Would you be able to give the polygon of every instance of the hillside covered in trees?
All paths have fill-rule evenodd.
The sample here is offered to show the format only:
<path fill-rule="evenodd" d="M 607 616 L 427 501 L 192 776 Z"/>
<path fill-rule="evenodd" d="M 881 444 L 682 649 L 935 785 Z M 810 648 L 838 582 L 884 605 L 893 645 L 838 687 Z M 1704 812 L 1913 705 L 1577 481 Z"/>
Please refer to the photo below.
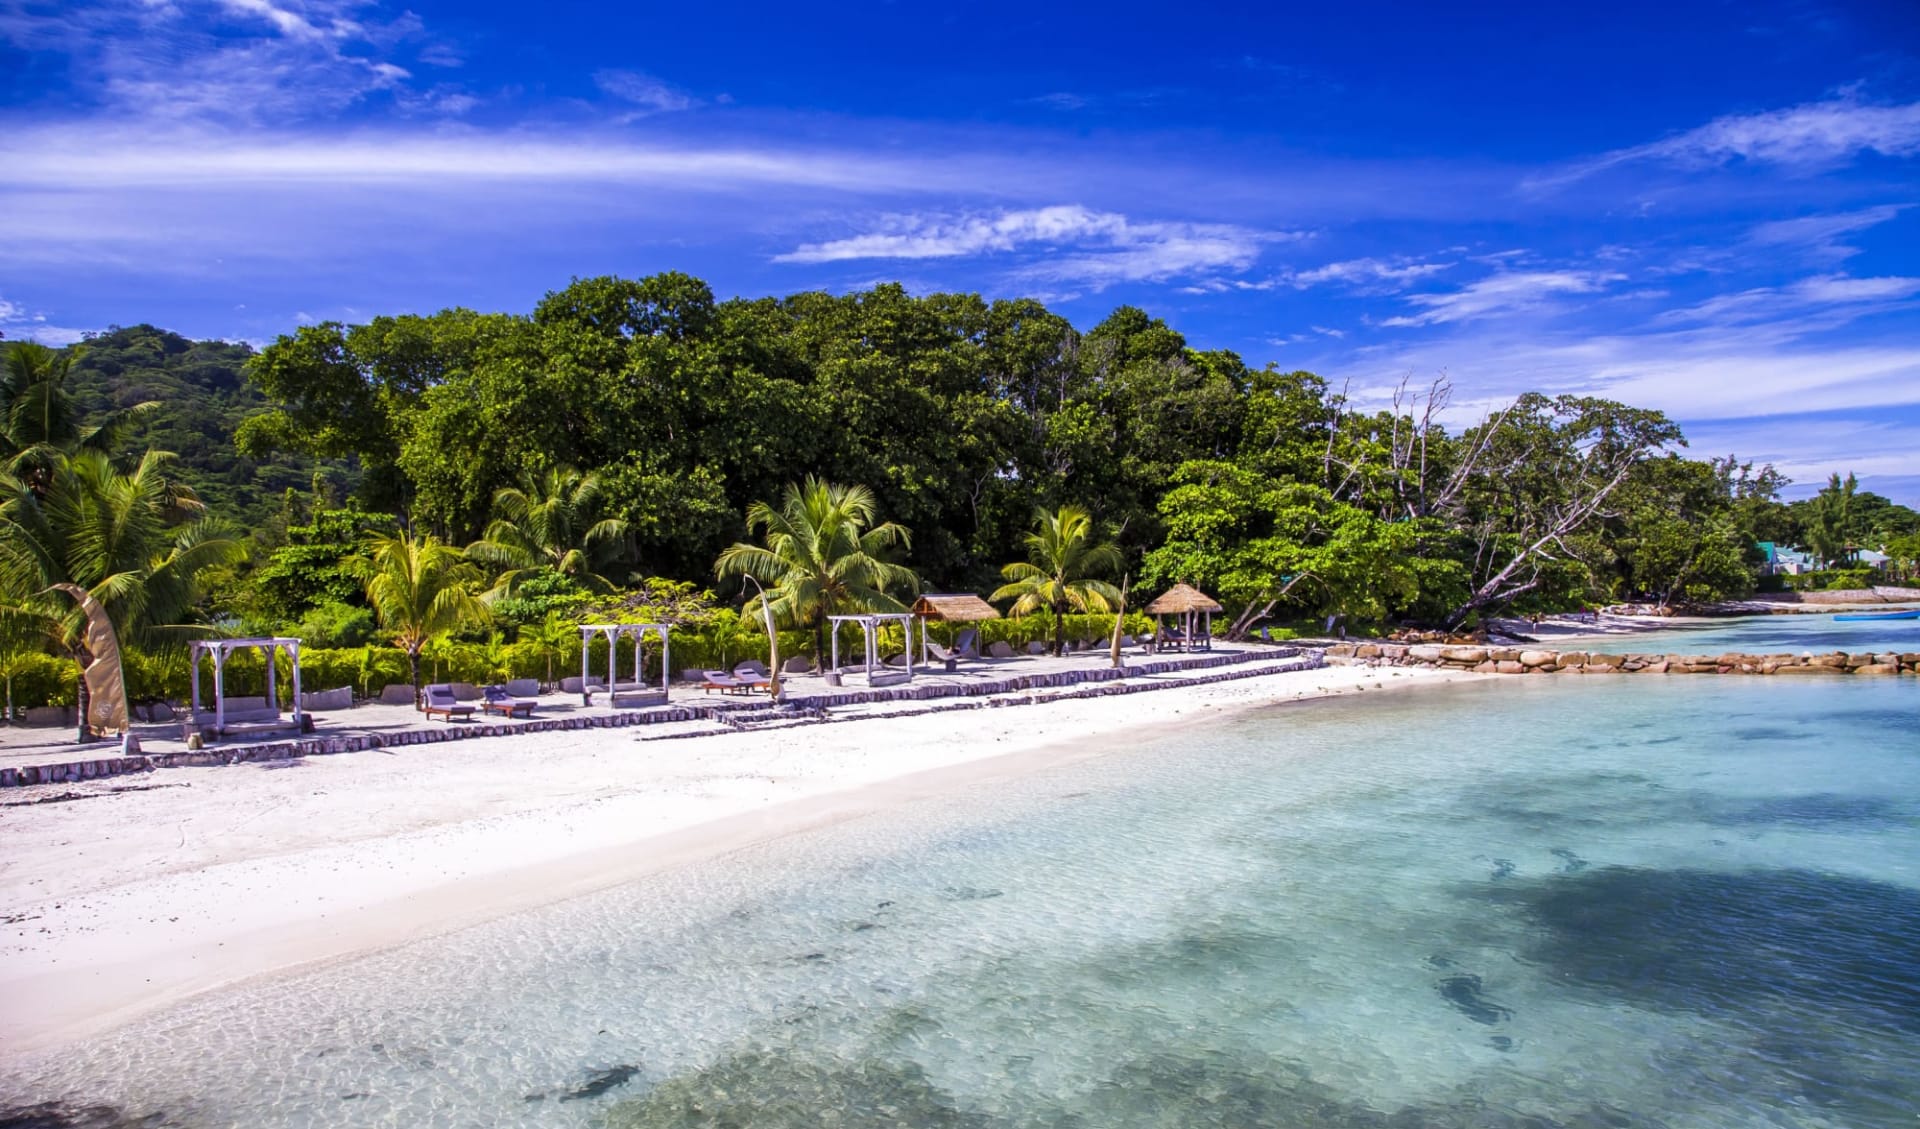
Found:
<path fill-rule="evenodd" d="M 245 370 L 255 351 L 246 344 L 217 341 L 193 341 L 171 332 L 143 324 L 112 328 L 77 347 L 67 381 L 77 409 L 87 418 L 151 403 L 154 407 L 137 415 L 125 438 L 128 449 L 162 449 L 176 454 L 178 473 L 218 513 L 249 529 L 269 524 L 279 515 L 287 489 L 309 492 L 315 487 L 316 460 L 285 451 L 258 458 L 242 456 L 232 439 L 242 420 L 268 408 L 266 398 L 246 379 Z M 345 465 L 327 467 L 321 478 L 343 499 L 349 478 Z"/>

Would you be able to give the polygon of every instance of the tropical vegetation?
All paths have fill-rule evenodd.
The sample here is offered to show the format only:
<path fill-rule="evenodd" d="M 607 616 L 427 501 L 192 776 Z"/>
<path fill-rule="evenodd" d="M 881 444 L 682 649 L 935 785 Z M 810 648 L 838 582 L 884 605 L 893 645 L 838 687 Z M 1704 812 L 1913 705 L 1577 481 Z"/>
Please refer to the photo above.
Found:
<path fill-rule="evenodd" d="M 78 619 L 60 581 L 96 594 L 122 634 L 127 682 L 136 695 L 178 696 L 179 642 L 194 634 L 299 634 L 313 685 L 420 683 L 424 673 L 554 678 L 580 663 L 580 621 L 671 618 L 677 665 L 768 655 L 763 612 L 772 609 L 782 653 L 822 650 L 828 615 L 900 608 L 919 590 L 990 592 L 1016 618 L 985 626 L 982 639 L 1060 644 L 1108 631 L 1123 577 L 1149 594 L 1184 580 L 1220 598 L 1227 633 L 1344 617 L 1353 625 L 1470 625 L 1488 616 L 1633 600 L 1672 605 L 1742 596 L 1761 584 L 1860 583 L 1869 549 L 1891 558 L 1875 579 L 1920 577 L 1920 515 L 1841 477 L 1796 502 L 1776 469 L 1732 458 L 1694 458 L 1679 428 L 1660 413 L 1592 397 L 1529 394 L 1474 420 L 1459 413 L 1444 382 L 1361 404 L 1317 374 L 1251 366 L 1233 352 L 1196 348 L 1164 321 L 1125 305 L 1083 332 L 1035 300 L 910 293 L 896 284 L 839 294 L 720 300 L 698 278 L 578 279 L 522 314 L 450 310 L 303 326 L 265 346 L 191 341 L 148 325 L 116 328 L 68 349 L 0 341 L 0 666 L 17 704 L 75 700 Z M 1761 577 L 1757 541 L 1806 547 L 1825 567 L 1816 577 Z"/>

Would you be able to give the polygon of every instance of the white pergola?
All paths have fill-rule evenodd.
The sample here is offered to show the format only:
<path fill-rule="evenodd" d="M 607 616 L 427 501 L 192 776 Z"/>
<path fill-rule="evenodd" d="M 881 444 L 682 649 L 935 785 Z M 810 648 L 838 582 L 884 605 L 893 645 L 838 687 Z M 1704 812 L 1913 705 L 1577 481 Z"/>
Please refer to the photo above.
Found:
<path fill-rule="evenodd" d="M 224 667 L 232 652 L 247 649 L 258 649 L 264 652 L 266 679 L 266 706 L 278 718 L 275 652 L 284 649 L 290 657 L 292 670 L 293 706 L 292 725 L 302 725 L 300 648 L 301 640 L 289 636 L 233 639 L 199 640 L 190 642 L 190 712 L 196 725 L 200 716 L 200 662 L 203 655 L 211 655 L 214 666 L 214 730 L 222 735 L 227 732 Z M 262 724 L 262 718 L 247 718 L 245 724 Z"/>
<path fill-rule="evenodd" d="M 864 637 L 865 675 L 869 685 L 873 685 L 877 647 L 877 632 L 882 623 L 895 622 L 900 624 L 903 634 L 903 648 L 907 662 L 905 680 L 912 680 L 914 673 L 911 625 L 913 617 L 912 613 L 874 613 L 851 615 L 831 615 L 827 617 L 830 625 L 832 661 L 829 670 L 839 671 L 839 630 L 844 623 L 860 624 Z"/>
<path fill-rule="evenodd" d="M 670 671 L 669 654 L 669 625 L 656 623 L 626 623 L 622 624 L 584 624 L 580 626 L 582 642 L 581 690 L 584 704 L 591 705 L 591 690 L 588 684 L 590 653 L 589 642 L 595 633 L 604 636 L 608 642 L 607 690 L 611 706 L 622 693 L 634 693 L 648 689 L 642 681 L 644 645 L 647 635 L 656 635 L 661 643 L 661 674 L 659 694 L 663 701 L 669 692 Z M 632 638 L 634 642 L 633 675 L 631 682 L 621 683 L 617 677 L 617 651 L 621 638 Z"/>

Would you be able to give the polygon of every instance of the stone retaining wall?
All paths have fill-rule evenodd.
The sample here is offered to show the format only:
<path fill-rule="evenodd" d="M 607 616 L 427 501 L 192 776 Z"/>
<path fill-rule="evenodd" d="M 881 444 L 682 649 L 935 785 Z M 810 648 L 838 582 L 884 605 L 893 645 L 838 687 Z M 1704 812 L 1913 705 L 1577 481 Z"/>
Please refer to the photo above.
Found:
<path fill-rule="evenodd" d="M 1695 655 L 1569 651 L 1470 645 L 1367 643 L 1330 646 L 1326 651 L 1330 662 L 1344 664 L 1412 666 L 1502 674 L 1706 674 L 1785 675 L 1828 674 L 1909 675 L 1920 673 L 1920 653 L 1748 654 Z"/>
<path fill-rule="evenodd" d="M 530 733 L 615 728 L 701 720 L 776 710 L 776 703 L 760 702 L 702 703 L 598 714 L 511 721 L 504 720 L 366 734 L 318 735 L 261 744 L 223 746 L 204 750 L 124 756 L 114 755 L 39 765 L 0 768 L 0 787 L 76 781 L 170 767 L 237 764 Z M 832 693 L 790 697 L 784 705 L 789 711 L 820 711 L 830 706 L 979 697 L 1088 683 L 1106 683 L 1075 692 L 1012 700 L 1011 704 L 1189 686 L 1316 667 L 1325 660 L 1316 652 L 1301 653 L 1297 648 L 1274 649 L 1135 663 L 1122 670 L 1107 668 L 1029 674 L 969 683 L 927 682 L 873 689 L 846 689 Z M 1238 666 L 1243 669 L 1147 684 L 1117 683 L 1119 678 Z M 922 711 L 891 711 L 888 717 L 955 707 L 951 705 Z M 1002 704 L 990 699 L 981 705 Z"/>

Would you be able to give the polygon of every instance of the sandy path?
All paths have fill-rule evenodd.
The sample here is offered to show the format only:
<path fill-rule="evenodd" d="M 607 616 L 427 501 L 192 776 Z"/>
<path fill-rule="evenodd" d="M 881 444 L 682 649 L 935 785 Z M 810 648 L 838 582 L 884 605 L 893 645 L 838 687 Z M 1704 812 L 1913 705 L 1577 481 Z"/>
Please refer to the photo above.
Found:
<path fill-rule="evenodd" d="M 1325 668 L 1163 692 L 668 741 L 640 741 L 633 729 L 543 734 L 302 759 L 284 764 L 172 769 L 141 776 L 14 790 L 0 811 L 0 1056 L 49 1048 L 213 987 L 318 961 L 368 952 L 626 881 L 638 876 L 988 777 L 1018 774 L 1137 741 L 1155 727 L 1209 713 L 1464 677 L 1425 670 Z M 62 791 L 87 794 L 84 800 L 29 805 L 18 802 Z"/>

